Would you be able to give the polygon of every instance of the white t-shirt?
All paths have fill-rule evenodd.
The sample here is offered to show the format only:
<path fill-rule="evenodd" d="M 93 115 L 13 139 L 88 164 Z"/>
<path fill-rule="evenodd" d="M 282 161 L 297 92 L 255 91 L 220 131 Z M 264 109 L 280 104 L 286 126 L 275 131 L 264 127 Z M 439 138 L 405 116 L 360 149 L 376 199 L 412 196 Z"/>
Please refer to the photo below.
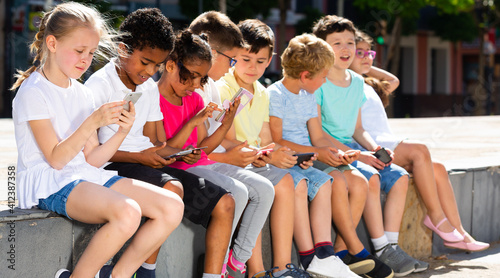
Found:
<path fill-rule="evenodd" d="M 20 208 L 30 208 L 38 204 L 39 199 L 46 198 L 56 192 L 69 183 L 77 179 L 81 179 L 103 185 L 109 178 L 117 174 L 113 171 L 107 171 L 94 167 L 87 163 L 82 150 L 60 170 L 56 170 L 49 165 L 38 145 L 30 128 L 29 121 L 46 119 L 50 120 L 59 141 L 63 140 L 72 134 L 94 110 L 94 104 L 92 94 L 87 88 L 72 78 L 70 88 L 61 88 L 48 81 L 38 72 L 33 72 L 22 84 L 13 101 L 13 119 L 15 127 L 15 134 L 18 151 L 17 188 Z"/>
<path fill-rule="evenodd" d="M 199 94 L 202 98 L 204 102 L 205 106 L 212 102 L 217 103 L 218 107 L 222 109 L 222 104 L 220 95 L 214 80 L 212 78 L 208 78 L 208 82 L 204 85 L 203 90 L 199 89 L 195 89 L 195 92 Z M 214 111 L 213 116 L 206 121 L 207 131 L 209 137 L 211 135 L 220 127 L 221 123 L 214 120 L 219 115 L 219 111 Z M 217 153 L 221 153 L 225 152 L 225 148 L 223 146 L 219 145 L 213 152 Z"/>
<path fill-rule="evenodd" d="M 155 82 L 151 78 L 142 84 L 137 86 L 135 92 L 142 92 L 142 95 L 135 104 L 136 115 L 133 125 L 129 133 L 120 146 L 118 150 L 133 152 L 141 151 L 150 148 L 154 146 L 148 137 L 143 134 L 144 125 L 148 122 L 159 121 L 163 119 L 163 115 L 160 110 L 159 101 L 159 91 Z M 91 89 L 95 100 L 96 108 L 104 104 L 109 102 L 122 100 L 129 90 L 120 79 L 116 70 L 114 60 L 112 60 L 101 69 L 96 72 L 85 82 L 85 86 Z M 116 123 L 99 129 L 99 142 L 103 143 L 110 139 L 117 131 L 119 127 Z"/>
<path fill-rule="evenodd" d="M 362 108 L 362 124 L 364 129 L 368 132 L 378 145 L 393 150 L 402 140 L 394 135 L 389 125 L 387 115 L 381 99 L 372 87 L 365 83 L 364 88 L 365 95 L 367 99 Z"/>

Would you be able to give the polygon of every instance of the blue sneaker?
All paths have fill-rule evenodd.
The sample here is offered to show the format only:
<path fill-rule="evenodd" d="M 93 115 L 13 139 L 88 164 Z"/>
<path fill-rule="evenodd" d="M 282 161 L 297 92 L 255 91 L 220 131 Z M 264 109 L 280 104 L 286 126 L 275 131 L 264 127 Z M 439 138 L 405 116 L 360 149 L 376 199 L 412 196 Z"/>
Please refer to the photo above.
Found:
<path fill-rule="evenodd" d="M 271 277 L 280 278 L 310 278 L 311 276 L 309 273 L 301 269 L 297 268 L 294 264 L 290 263 L 286 265 L 287 271 L 283 273 L 283 274 L 279 276 L 274 276 L 274 275 Z"/>
<path fill-rule="evenodd" d="M 95 278 L 109 278 L 111 275 L 113 268 L 113 266 L 111 265 L 104 265 L 98 272 L 95 276 Z"/>
<path fill-rule="evenodd" d="M 133 278 L 156 278 L 155 271 L 156 270 L 150 270 L 145 268 L 141 266 L 134 274 L 132 277 Z"/>
<path fill-rule="evenodd" d="M 65 269 L 61 269 L 57 271 L 55 275 L 55 278 L 69 278 L 71 276 L 71 272 L 69 270 Z"/>

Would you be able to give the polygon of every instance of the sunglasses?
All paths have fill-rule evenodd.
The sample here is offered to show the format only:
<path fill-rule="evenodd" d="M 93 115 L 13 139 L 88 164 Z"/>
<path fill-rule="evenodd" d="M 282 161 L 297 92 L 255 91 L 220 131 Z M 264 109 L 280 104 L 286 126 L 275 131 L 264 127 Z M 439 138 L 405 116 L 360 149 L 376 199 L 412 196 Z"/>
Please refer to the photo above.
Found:
<path fill-rule="evenodd" d="M 198 78 L 200 78 L 200 86 L 204 86 L 208 81 L 208 75 L 202 76 L 197 76 L 184 66 L 182 62 L 178 62 L 179 72 L 179 77 L 182 84 L 184 84 L 189 81 L 193 81 Z"/>
<path fill-rule="evenodd" d="M 228 58 L 229 60 L 230 67 L 233 67 L 237 62 L 237 60 L 217 50 L 216 51 L 217 53 L 222 55 Z"/>
<path fill-rule="evenodd" d="M 377 52 L 372 50 L 366 51 L 362 49 L 357 49 L 356 52 L 356 56 L 360 58 L 364 58 L 364 57 L 368 56 L 368 58 L 372 60 L 375 59 L 376 53 Z"/>

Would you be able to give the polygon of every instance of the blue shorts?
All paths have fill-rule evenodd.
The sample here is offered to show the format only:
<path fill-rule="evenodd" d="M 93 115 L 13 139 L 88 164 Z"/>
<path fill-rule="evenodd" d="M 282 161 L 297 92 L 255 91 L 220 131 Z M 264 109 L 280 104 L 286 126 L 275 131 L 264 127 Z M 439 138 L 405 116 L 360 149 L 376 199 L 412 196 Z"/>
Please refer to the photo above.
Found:
<path fill-rule="evenodd" d="M 52 211 L 65 216 L 70 219 L 72 218 L 67 215 L 66 209 L 66 205 L 68 197 L 74 188 L 80 183 L 86 181 L 81 179 L 73 181 L 68 184 L 55 193 L 44 199 L 39 199 L 39 203 L 38 206 L 40 209 Z M 103 186 L 109 188 L 119 180 L 124 177 L 118 176 L 114 176 L 108 180 Z"/>
<path fill-rule="evenodd" d="M 380 179 L 381 188 L 384 192 L 388 193 L 391 189 L 397 180 L 398 180 L 403 176 L 408 175 L 408 172 L 403 168 L 394 164 L 391 164 L 380 171 L 373 167 L 362 162 L 358 161 L 353 161 L 352 166 L 356 167 L 366 178 L 368 181 L 375 174 L 379 175 Z"/>
<path fill-rule="evenodd" d="M 322 185 L 329 181 L 332 182 L 333 178 L 327 174 L 315 168 L 311 167 L 307 169 L 303 169 L 299 166 L 295 166 L 286 170 L 292 175 L 294 182 L 295 188 L 301 180 L 305 179 L 307 184 L 309 201 L 312 201 L 316 195 Z"/>

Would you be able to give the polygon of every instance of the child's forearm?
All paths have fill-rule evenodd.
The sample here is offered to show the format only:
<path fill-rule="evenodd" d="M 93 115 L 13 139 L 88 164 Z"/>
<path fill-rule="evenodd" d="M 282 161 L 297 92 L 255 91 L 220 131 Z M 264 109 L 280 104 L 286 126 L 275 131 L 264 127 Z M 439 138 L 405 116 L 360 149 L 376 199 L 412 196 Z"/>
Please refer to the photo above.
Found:
<path fill-rule="evenodd" d="M 353 139 L 358 143 L 364 148 L 369 151 L 375 150 L 378 146 L 369 133 L 367 132 L 363 129 L 356 129 L 353 135 Z"/>
<path fill-rule="evenodd" d="M 90 152 L 86 155 L 86 159 L 88 163 L 96 167 L 101 167 L 113 157 L 122 143 L 128 133 L 121 133 L 119 132 L 114 135 L 107 141 L 103 144 L 96 147 Z"/>
<path fill-rule="evenodd" d="M 282 146 L 286 146 L 292 150 L 296 152 L 317 152 L 317 150 L 315 147 L 311 146 L 307 146 L 295 143 L 284 139 L 281 139 L 274 142 Z"/>
<path fill-rule="evenodd" d="M 366 75 L 377 79 L 389 82 L 390 86 L 388 88 L 390 92 L 394 91 L 399 85 L 399 80 L 396 76 L 389 72 L 385 70 L 372 66 L 370 70 Z"/>

